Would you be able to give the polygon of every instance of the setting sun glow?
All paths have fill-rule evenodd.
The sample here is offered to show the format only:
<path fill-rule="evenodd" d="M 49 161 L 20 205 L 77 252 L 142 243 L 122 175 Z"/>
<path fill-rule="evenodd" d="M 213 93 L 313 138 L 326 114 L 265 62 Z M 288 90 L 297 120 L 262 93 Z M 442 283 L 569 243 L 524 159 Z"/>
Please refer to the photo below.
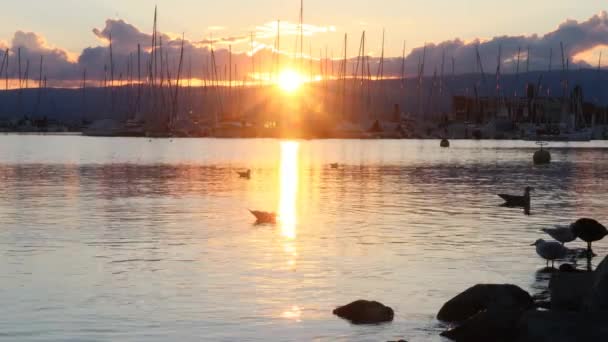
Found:
<path fill-rule="evenodd" d="M 292 93 L 296 91 L 300 88 L 304 81 L 302 76 L 298 73 L 290 69 L 286 69 L 281 72 L 277 81 L 279 88 L 285 92 Z"/>

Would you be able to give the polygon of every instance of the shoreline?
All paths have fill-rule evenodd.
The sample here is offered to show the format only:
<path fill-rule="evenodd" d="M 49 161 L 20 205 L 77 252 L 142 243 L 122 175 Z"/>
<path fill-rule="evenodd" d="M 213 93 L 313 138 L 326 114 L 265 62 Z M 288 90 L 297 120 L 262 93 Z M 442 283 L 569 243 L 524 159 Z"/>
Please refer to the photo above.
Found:
<path fill-rule="evenodd" d="M 0 132 L 1 135 L 48 136 L 79 136 L 95 138 L 130 138 L 153 139 L 216 139 L 227 140 L 236 139 L 240 140 L 245 139 L 277 139 L 300 140 L 440 140 L 444 139 L 440 137 L 398 137 L 368 136 L 342 136 L 327 136 L 323 137 L 319 136 L 310 137 L 285 135 L 281 136 L 274 135 L 260 136 L 239 136 L 207 135 L 194 136 L 182 135 L 159 135 L 152 134 L 148 135 L 138 134 L 87 134 L 83 132 L 31 132 L 9 131 Z M 542 141 L 550 143 L 555 142 L 567 143 L 570 142 L 581 142 L 608 141 L 607 139 L 573 140 L 550 139 L 508 138 L 477 138 L 455 137 L 447 137 L 445 139 L 457 141 L 526 141 L 531 142 Z"/>

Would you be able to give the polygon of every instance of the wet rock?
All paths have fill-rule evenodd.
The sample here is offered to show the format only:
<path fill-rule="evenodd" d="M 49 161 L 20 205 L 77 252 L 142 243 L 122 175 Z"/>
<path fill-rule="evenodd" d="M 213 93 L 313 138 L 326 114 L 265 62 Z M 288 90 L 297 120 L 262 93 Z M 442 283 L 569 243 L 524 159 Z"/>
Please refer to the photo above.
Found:
<path fill-rule="evenodd" d="M 566 263 L 559 266 L 559 272 L 572 273 L 583 273 L 588 272 L 583 270 L 577 269 L 575 265 Z"/>
<path fill-rule="evenodd" d="M 584 304 L 584 310 L 589 311 L 608 311 L 608 255 L 598 266 L 594 272 L 594 278 L 590 289 Z"/>
<path fill-rule="evenodd" d="M 594 279 L 594 274 L 591 272 L 559 272 L 552 275 L 549 285 L 551 300 L 551 310 L 557 310 L 576 311 L 581 309 L 585 298 L 589 295 Z"/>
<path fill-rule="evenodd" d="M 393 309 L 380 303 L 375 301 L 359 300 L 338 308 L 333 311 L 334 314 L 355 324 L 374 324 L 392 321 L 394 317 L 394 313 Z"/>
<path fill-rule="evenodd" d="M 608 341 L 608 315 L 604 314 L 599 314 L 559 311 L 535 311 L 531 310 L 523 314 L 517 326 L 517 335 L 516 342 L 562 342 L 585 341 Z"/>
<path fill-rule="evenodd" d="M 547 300 L 536 300 L 535 302 L 535 306 L 536 308 L 550 310 L 552 306 L 552 305 L 551 301 Z"/>
<path fill-rule="evenodd" d="M 524 311 L 522 310 L 508 310 L 510 311 L 492 309 L 485 311 L 479 312 L 464 322 L 459 326 L 450 330 L 441 333 L 442 336 L 457 342 L 461 341 L 466 342 L 486 342 L 490 341 L 499 342 L 508 342 L 513 341 L 516 336 L 516 328 Z"/>
<path fill-rule="evenodd" d="M 530 309 L 534 305 L 532 297 L 527 292 L 515 285 L 505 284 L 478 284 L 468 289 L 445 303 L 438 313 L 437 318 L 442 321 L 451 322 L 458 322 L 463 321 L 484 310 L 514 311 Z"/>

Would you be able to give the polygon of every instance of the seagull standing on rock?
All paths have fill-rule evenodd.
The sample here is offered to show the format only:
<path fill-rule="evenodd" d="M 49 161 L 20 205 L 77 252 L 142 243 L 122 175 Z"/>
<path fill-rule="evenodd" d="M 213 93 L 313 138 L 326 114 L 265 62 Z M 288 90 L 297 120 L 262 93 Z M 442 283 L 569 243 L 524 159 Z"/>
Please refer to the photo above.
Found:
<path fill-rule="evenodd" d="M 547 261 L 547 267 L 550 260 L 551 261 L 551 265 L 553 268 L 555 259 L 561 259 L 565 257 L 568 253 L 568 249 L 559 242 L 553 241 L 547 241 L 540 239 L 534 243 L 530 246 L 536 246 L 536 253 L 541 257 Z"/>

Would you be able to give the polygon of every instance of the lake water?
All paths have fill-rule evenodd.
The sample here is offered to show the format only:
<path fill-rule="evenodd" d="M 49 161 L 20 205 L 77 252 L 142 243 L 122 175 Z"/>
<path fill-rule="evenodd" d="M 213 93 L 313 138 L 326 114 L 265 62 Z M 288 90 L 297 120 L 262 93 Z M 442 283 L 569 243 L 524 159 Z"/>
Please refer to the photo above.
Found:
<path fill-rule="evenodd" d="M 608 143 L 552 143 L 553 164 L 542 167 L 532 166 L 533 143 L 509 141 L 452 141 L 452 149 L 439 149 L 439 141 L 375 141 L 337 140 L 284 142 L 276 140 L 148 139 L 0 135 L 0 282 L 0 341 L 381 341 L 403 338 L 413 341 L 442 341 L 438 334 L 445 326 L 433 319 L 443 302 L 475 283 L 514 283 L 536 294 L 547 285 L 543 262 L 529 245 L 542 235 L 539 229 L 589 216 L 605 222 L 608 205 Z M 354 326 L 332 315 L 334 307 L 361 298 L 378 300 L 396 309 L 394 323 L 375 326 Z M 521 193 L 527 184 L 536 188 L 530 217 L 520 210 L 499 207 L 498 192 Z M 275 226 L 256 225 L 247 208 L 279 212 L 280 220 Z M 252 180 L 240 179 L 235 172 L 251 167 Z M 599 242 L 594 250 L 601 255 L 608 252 L 608 242 Z M 330 164 L 341 163 L 336 170 Z"/>

